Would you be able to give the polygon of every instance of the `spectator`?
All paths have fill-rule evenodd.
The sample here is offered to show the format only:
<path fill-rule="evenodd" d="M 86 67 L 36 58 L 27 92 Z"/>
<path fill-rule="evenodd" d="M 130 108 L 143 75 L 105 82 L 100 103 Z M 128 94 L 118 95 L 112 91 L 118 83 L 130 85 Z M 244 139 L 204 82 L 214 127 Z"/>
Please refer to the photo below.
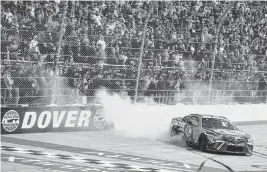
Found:
<path fill-rule="evenodd" d="M 96 68 L 97 65 L 107 63 L 110 67 L 111 63 L 117 69 L 111 69 L 115 74 L 104 74 L 106 69 L 103 69 L 102 74 L 90 71 L 88 75 L 88 88 L 104 86 L 110 86 L 103 80 L 109 77 L 109 81 L 116 80 L 123 80 L 125 76 L 115 71 L 123 65 L 127 75 L 133 81 L 126 82 L 124 86 L 134 88 L 138 64 L 135 60 L 140 58 L 141 37 L 144 23 L 149 7 L 148 2 L 55 2 L 12 2 L 2 2 L 1 38 L 2 42 L 1 47 L 3 58 L 11 60 L 23 60 L 37 62 L 42 62 L 45 57 L 44 63 L 55 62 L 59 65 L 61 61 L 71 61 L 75 64 L 80 63 L 84 68 L 80 70 L 68 68 L 66 77 L 75 77 L 75 82 L 79 81 L 85 72 L 85 68 Z M 147 72 L 151 78 L 144 83 L 150 84 L 153 89 L 155 85 L 150 80 L 160 80 L 156 84 L 159 91 L 171 89 L 177 75 L 181 75 L 181 84 L 185 80 L 199 80 L 199 82 L 207 82 L 210 78 L 214 48 L 214 39 L 220 16 L 228 5 L 224 2 L 213 2 L 209 3 L 201 2 L 158 2 L 148 23 L 142 65 L 142 70 Z M 266 2 L 237 2 L 235 6 L 227 15 L 223 22 L 219 35 L 215 67 L 214 81 L 219 81 L 223 78 L 243 82 L 246 75 L 256 84 L 256 72 L 266 72 L 267 64 L 266 31 Z M 41 81 L 24 81 L 30 87 L 31 83 L 40 86 Z M 72 88 L 78 89 L 82 85 L 77 82 Z M 59 49 L 63 58 L 56 60 Z M 169 86 L 163 83 L 171 79 Z M 121 83 L 117 83 L 116 88 L 120 88 Z M 52 67 L 48 73 L 53 72 Z M 72 78 L 67 81 L 74 82 Z M 236 89 L 232 84 L 232 89 Z M 249 89 L 253 87 L 243 87 Z"/>
<path fill-rule="evenodd" d="M 1 90 L 3 102 L 9 104 L 17 106 L 19 102 L 19 88 L 14 86 L 14 81 L 15 80 L 11 79 L 11 72 L 9 67 L 2 72 L 1 85 Z"/>
<path fill-rule="evenodd" d="M 33 61 L 37 61 L 39 60 L 38 56 L 40 52 L 39 53 L 38 41 L 38 37 L 36 34 L 30 42 L 29 47 L 29 52 L 32 58 L 30 59 Z"/>
<path fill-rule="evenodd" d="M 103 63 L 106 62 L 106 51 L 105 53 L 106 49 L 106 41 L 105 43 L 104 38 L 101 34 L 97 43 L 97 56 L 99 59 L 99 63 Z"/>
<path fill-rule="evenodd" d="M 260 99 L 260 102 L 262 102 L 266 103 L 266 98 L 267 98 L 266 96 L 267 94 L 266 95 L 267 90 L 266 92 L 267 88 L 266 89 L 267 85 L 267 80 L 265 75 L 264 74 L 260 74 L 259 82 L 258 83 L 257 94 Z"/>

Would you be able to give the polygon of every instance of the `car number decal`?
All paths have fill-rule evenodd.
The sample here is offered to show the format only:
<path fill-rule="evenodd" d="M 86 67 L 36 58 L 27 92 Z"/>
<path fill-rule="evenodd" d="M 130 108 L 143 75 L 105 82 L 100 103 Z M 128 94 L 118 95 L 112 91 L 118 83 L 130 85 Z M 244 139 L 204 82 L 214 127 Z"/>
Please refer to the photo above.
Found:
<path fill-rule="evenodd" d="M 185 135 L 186 137 L 190 137 L 192 133 L 192 130 L 190 126 L 188 124 L 185 128 Z"/>

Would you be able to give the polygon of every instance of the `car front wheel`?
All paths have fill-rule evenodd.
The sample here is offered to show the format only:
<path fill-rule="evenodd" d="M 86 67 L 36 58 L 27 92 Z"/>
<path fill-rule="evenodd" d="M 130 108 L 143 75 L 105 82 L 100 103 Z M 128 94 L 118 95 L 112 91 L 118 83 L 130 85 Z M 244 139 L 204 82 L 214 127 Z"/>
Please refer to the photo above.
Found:
<path fill-rule="evenodd" d="M 206 146 L 207 148 L 207 142 L 206 138 L 202 137 L 199 142 L 199 148 L 202 152 L 206 152 L 207 151 Z"/>

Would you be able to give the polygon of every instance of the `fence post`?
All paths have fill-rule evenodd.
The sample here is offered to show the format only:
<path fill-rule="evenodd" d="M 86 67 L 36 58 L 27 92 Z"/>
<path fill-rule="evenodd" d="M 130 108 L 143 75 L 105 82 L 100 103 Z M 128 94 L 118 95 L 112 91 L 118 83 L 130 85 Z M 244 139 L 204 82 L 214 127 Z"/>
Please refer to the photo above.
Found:
<path fill-rule="evenodd" d="M 54 70 L 53 85 L 52 98 L 51 103 L 54 104 L 55 104 L 57 99 L 59 95 L 60 89 L 60 79 L 57 75 L 57 72 L 59 72 L 59 64 L 58 66 L 60 55 L 62 40 L 63 35 L 64 37 L 65 31 L 65 25 L 64 25 L 66 14 L 67 1 L 65 1 L 64 4 L 63 8 L 64 10 L 61 21 L 61 24 L 59 32 L 59 38 L 58 42 L 57 47 L 56 57 L 54 62 L 55 66 Z"/>
<path fill-rule="evenodd" d="M 9 46 L 7 46 L 7 64 L 10 65 L 11 64 L 10 61 L 10 55 Z"/>
<path fill-rule="evenodd" d="M 214 71 L 214 68 L 215 62 L 217 51 L 218 38 L 222 24 L 227 14 L 231 9 L 234 6 L 235 2 L 233 1 L 231 1 L 227 7 L 227 8 L 224 12 L 220 18 L 218 28 L 216 29 L 215 38 L 213 54 L 213 56 L 211 70 L 209 84 L 209 103 L 211 103 L 211 99 L 212 83 Z"/>
<path fill-rule="evenodd" d="M 142 33 L 142 40 L 140 50 L 140 55 L 139 59 L 137 75 L 136 80 L 135 89 L 134 104 L 137 100 L 138 95 L 138 91 L 140 76 L 142 64 L 142 58 L 143 54 L 144 42 L 146 34 L 147 26 L 148 21 L 152 13 L 153 13 L 154 7 L 157 2 L 155 1 L 153 1 L 149 9 L 145 22 L 144 27 Z"/>

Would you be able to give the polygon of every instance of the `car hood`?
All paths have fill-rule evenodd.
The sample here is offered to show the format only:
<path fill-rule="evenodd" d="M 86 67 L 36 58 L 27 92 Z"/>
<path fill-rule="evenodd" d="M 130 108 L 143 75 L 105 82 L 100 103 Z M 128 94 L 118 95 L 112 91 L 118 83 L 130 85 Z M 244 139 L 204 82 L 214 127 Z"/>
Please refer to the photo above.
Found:
<path fill-rule="evenodd" d="M 242 131 L 238 130 L 234 130 L 220 129 L 207 129 L 210 131 L 214 132 L 218 134 L 220 134 L 227 137 L 227 136 L 232 137 L 239 137 L 248 139 L 248 138 L 251 136 L 246 133 Z"/>

